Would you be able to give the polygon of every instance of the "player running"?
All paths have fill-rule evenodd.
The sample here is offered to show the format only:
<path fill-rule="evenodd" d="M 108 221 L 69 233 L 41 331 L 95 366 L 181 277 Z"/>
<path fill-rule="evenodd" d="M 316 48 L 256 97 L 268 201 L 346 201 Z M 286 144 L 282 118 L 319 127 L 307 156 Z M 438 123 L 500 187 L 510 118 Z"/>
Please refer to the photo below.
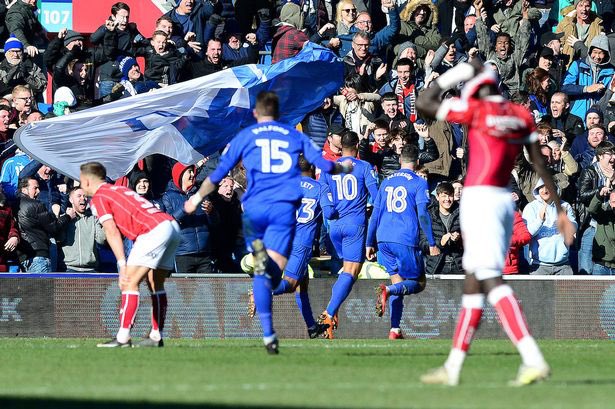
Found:
<path fill-rule="evenodd" d="M 390 275 L 392 285 L 388 286 L 381 284 L 376 290 L 376 315 L 382 318 L 388 300 L 390 304 L 391 328 L 388 339 L 399 339 L 403 338 L 400 328 L 401 317 L 403 312 L 403 296 L 413 294 L 417 294 L 424 290 L 426 283 L 422 257 L 419 246 L 419 223 L 429 243 L 430 255 L 438 255 L 440 252 L 433 237 L 430 214 L 427 209 L 429 202 L 429 189 L 426 180 L 416 175 L 413 170 L 418 160 L 418 149 L 413 145 L 406 145 L 402 150 L 400 158 L 401 168 L 382 182 L 374 202 L 374 206 L 368 228 L 366 254 L 368 260 L 375 259 L 376 243 L 381 256 L 381 263 Z"/>
<path fill-rule="evenodd" d="M 119 270 L 119 284 L 121 291 L 120 328 L 115 339 L 96 345 L 100 347 L 132 347 L 130 332 L 139 306 L 139 283 L 148 275 L 147 283 L 151 292 L 152 306 L 152 327 L 148 337 L 133 346 L 140 347 L 160 347 L 164 346 L 161 334 L 166 316 L 167 298 L 164 286 L 165 279 L 173 269 L 175 261 L 175 252 L 180 240 L 180 228 L 171 216 L 163 212 L 131 189 L 106 183 L 106 168 L 98 162 L 90 162 L 81 165 L 80 184 L 87 196 L 91 196 L 91 206 L 93 214 L 97 216 L 105 231 L 106 239 L 116 258 Z M 135 242 L 127 260 L 125 256 L 122 235 Z"/>
<path fill-rule="evenodd" d="M 325 160 L 307 137 L 292 127 L 276 121 L 279 116 L 279 100 L 274 92 L 260 92 L 253 113 L 257 123 L 241 131 L 231 142 L 222 157 L 219 166 L 203 183 L 198 192 L 185 203 L 185 211 L 193 213 L 203 200 L 241 159 L 246 170 L 248 179 L 248 188 L 242 199 L 244 208 L 243 223 L 246 242 L 254 257 L 254 268 L 253 291 L 256 308 L 263 331 L 266 350 L 271 354 L 278 354 L 278 340 L 272 323 L 272 290 L 279 285 L 288 259 L 295 230 L 295 215 L 301 203 L 300 172 L 298 165 L 299 154 L 303 153 L 308 161 L 327 173 L 350 172 L 350 164 L 335 163 Z"/>
<path fill-rule="evenodd" d="M 372 165 L 367 162 L 357 159 L 359 138 L 355 132 L 349 131 L 342 136 L 342 156 L 337 162 L 351 162 L 353 168 L 351 173 L 344 175 L 324 175 L 321 180 L 329 186 L 338 218 L 330 222 L 330 238 L 338 257 L 343 260 L 343 269 L 332 289 L 332 295 L 326 310 L 319 316 L 319 323 L 329 326 L 325 334 L 325 338 L 333 339 L 333 332 L 338 326 L 337 313 L 341 305 L 350 293 L 355 282 L 361 270 L 365 255 L 365 249 L 368 194 L 373 198 L 377 195 L 378 178 Z"/>
<path fill-rule="evenodd" d="M 321 215 L 328 219 L 336 218 L 336 212 L 329 197 L 330 193 L 328 187 L 315 180 L 313 166 L 301 155 L 299 161 L 299 167 L 301 171 L 301 188 L 303 195 L 301 206 L 297 212 L 295 234 L 290 257 L 284 271 L 284 276 L 277 288 L 273 292 L 273 296 L 295 292 L 295 298 L 299 309 L 306 324 L 309 337 L 313 339 L 318 337 L 324 333 L 328 327 L 326 324 L 319 324 L 314 320 L 308 293 L 309 278 L 308 273 L 308 263 L 312 255 L 312 247 Z M 255 309 L 253 294 L 250 292 L 249 313 L 250 317 L 254 317 Z"/>
<path fill-rule="evenodd" d="M 460 64 L 444 73 L 417 99 L 417 107 L 423 116 L 468 125 L 469 161 L 465 185 L 460 204 L 460 222 L 464 245 L 463 266 L 466 271 L 461 311 L 453 339 L 453 347 L 444 365 L 421 377 L 422 383 L 454 385 L 458 384 L 462 366 L 472 339 L 481 319 L 485 298 L 494 306 L 505 331 L 520 353 L 522 361 L 516 380 L 511 383 L 517 386 L 526 385 L 546 379 L 551 372 L 536 342 L 529 332 L 524 315 L 512 290 L 502 279 L 502 269 L 511 238 L 514 209 L 508 185 L 514 161 L 526 143 L 537 172 L 551 192 L 557 192 L 550 174 L 546 171 L 539 151 L 533 118 L 526 109 L 503 98 L 497 88 L 497 77 L 492 70 L 464 63 Z M 559 197 L 555 197 L 558 214 L 557 224 L 568 245 L 572 242 L 574 227 L 561 207 Z M 441 93 L 456 86 L 465 81 L 460 97 L 440 101 Z"/>

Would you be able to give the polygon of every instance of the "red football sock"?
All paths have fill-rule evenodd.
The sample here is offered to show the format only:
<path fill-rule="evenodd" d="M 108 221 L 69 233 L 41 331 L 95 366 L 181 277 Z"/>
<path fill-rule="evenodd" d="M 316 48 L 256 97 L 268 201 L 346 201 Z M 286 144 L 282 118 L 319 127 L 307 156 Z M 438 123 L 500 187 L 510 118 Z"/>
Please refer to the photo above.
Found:
<path fill-rule="evenodd" d="M 139 291 L 123 291 L 122 293 L 120 315 L 120 328 L 125 329 L 130 329 L 133 325 L 138 308 L 139 304 Z"/>
<path fill-rule="evenodd" d="M 495 307 L 503 327 L 508 336 L 516 346 L 525 336 L 530 336 L 525 317 L 517 300 L 511 288 L 507 285 L 500 285 L 491 291 L 488 296 L 490 303 Z"/>
<path fill-rule="evenodd" d="M 473 294 L 469 295 L 464 295 L 462 299 L 462 306 L 453 338 L 453 347 L 464 352 L 468 351 L 474 335 L 480 323 L 483 311 L 484 301 L 484 296 L 481 294 Z"/>
<path fill-rule="evenodd" d="M 167 300 L 167 295 L 166 291 L 162 290 L 151 294 L 152 306 L 152 313 L 151 318 L 152 326 L 152 330 L 161 332 L 164 328 L 164 326 L 167 310 L 168 301 Z"/>

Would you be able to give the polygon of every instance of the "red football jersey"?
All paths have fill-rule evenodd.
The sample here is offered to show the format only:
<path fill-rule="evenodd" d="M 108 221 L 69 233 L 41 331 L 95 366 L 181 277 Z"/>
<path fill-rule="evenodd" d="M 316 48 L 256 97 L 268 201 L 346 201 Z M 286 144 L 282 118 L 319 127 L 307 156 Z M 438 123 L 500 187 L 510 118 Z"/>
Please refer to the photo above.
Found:
<path fill-rule="evenodd" d="M 524 144 L 535 141 L 537 136 L 532 115 L 523 107 L 498 96 L 482 99 L 468 98 L 470 99 L 453 98 L 444 101 L 438 112 L 438 117 L 447 121 L 468 125 L 468 168 L 464 186 L 484 185 L 502 187 L 508 186 L 516 157 L 522 150 Z"/>
<path fill-rule="evenodd" d="M 113 219 L 121 233 L 130 240 L 134 240 L 140 235 L 150 232 L 162 222 L 168 220 L 173 220 L 173 218 L 156 207 L 150 202 L 142 197 L 132 190 L 123 186 L 117 186 L 105 183 L 98 190 L 91 199 L 91 206 L 93 214 L 98 217 L 100 224 L 107 220 Z"/>

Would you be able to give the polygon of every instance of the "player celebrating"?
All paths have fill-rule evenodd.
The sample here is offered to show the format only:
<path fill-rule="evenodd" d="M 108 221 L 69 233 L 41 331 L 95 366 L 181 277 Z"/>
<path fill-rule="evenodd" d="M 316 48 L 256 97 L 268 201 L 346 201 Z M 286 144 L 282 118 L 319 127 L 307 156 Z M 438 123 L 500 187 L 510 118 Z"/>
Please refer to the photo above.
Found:
<path fill-rule="evenodd" d="M 333 339 L 333 332 L 338 326 L 337 313 L 341 305 L 350 293 L 354 283 L 360 273 L 365 255 L 365 249 L 368 193 L 372 198 L 376 197 L 378 179 L 373 167 L 367 162 L 357 159 L 359 138 L 355 132 L 349 131 L 342 136 L 342 157 L 337 161 L 352 162 L 353 169 L 351 173 L 344 175 L 324 175 L 323 182 L 329 186 L 338 218 L 330 222 L 330 238 L 337 254 L 343 261 L 343 269 L 332 289 L 332 295 L 326 310 L 319 316 L 319 323 L 329 326 L 325 334 L 326 338 Z"/>
<path fill-rule="evenodd" d="M 308 273 L 308 263 L 312 254 L 312 247 L 321 214 L 328 219 L 333 219 L 336 215 L 335 210 L 329 196 L 329 190 L 327 186 L 313 179 L 314 167 L 301 155 L 299 161 L 299 167 L 301 171 L 301 187 L 303 195 L 300 208 L 297 213 L 295 234 L 290 257 L 284 271 L 284 276 L 277 288 L 273 292 L 273 296 L 294 292 L 297 304 L 307 326 L 309 337 L 313 339 L 321 336 L 328 327 L 324 324 L 319 324 L 314 320 L 308 293 L 309 278 Z M 254 317 L 255 309 L 252 293 L 250 297 L 249 312 L 250 317 Z"/>
<path fill-rule="evenodd" d="M 440 253 L 433 237 L 431 221 L 427 207 L 429 203 L 429 190 L 426 180 L 416 175 L 413 171 L 418 159 L 418 149 L 413 145 L 406 145 L 402 150 L 400 158 L 401 168 L 383 181 L 374 202 L 374 206 L 368 228 L 366 254 L 368 260 L 375 259 L 376 241 L 381 255 L 381 263 L 390 275 L 392 284 L 388 286 L 382 284 L 377 288 L 376 313 L 379 317 L 383 316 L 388 299 L 390 303 L 391 328 L 388 339 L 397 339 L 404 338 L 399 327 L 403 310 L 403 295 L 417 294 L 424 290 L 426 283 L 422 258 L 419 247 L 419 224 L 428 240 L 430 248 L 430 255 L 436 255 Z"/>
<path fill-rule="evenodd" d="M 514 385 L 526 385 L 548 378 L 550 370 L 536 342 L 529 332 L 524 316 L 511 288 L 501 278 L 506 253 L 510 243 L 514 210 L 510 192 L 507 187 L 515 158 L 521 151 L 524 143 L 532 143 L 527 145 L 532 160 L 539 175 L 552 192 L 556 192 L 552 178 L 545 168 L 539 150 L 532 116 L 526 109 L 503 98 L 497 88 L 497 77 L 492 70 L 464 63 L 456 66 L 439 77 L 417 100 L 417 107 L 423 116 L 468 125 L 469 161 L 465 185 L 460 204 L 460 222 L 464 245 L 463 266 L 467 273 L 464 284 L 461 310 L 453 340 L 453 347 L 443 367 L 438 368 L 421 377 L 422 383 L 458 385 L 461 369 L 473 335 L 477 329 L 482 315 L 485 297 L 495 308 L 505 331 L 520 353 L 522 362 Z M 574 229 L 556 196 L 555 201 L 558 213 L 558 226 L 568 244 L 572 241 Z M 465 81 L 460 97 L 440 101 L 441 93 L 456 86 Z"/>
<path fill-rule="evenodd" d="M 175 264 L 175 252 L 180 240 L 180 228 L 171 216 L 163 212 L 131 189 L 106 183 L 106 168 L 96 161 L 81 165 L 80 183 L 86 195 L 91 196 L 92 211 L 98 218 L 104 229 L 107 241 L 117 260 L 119 271 L 119 283 L 122 294 L 120 314 L 120 328 L 115 339 L 98 345 L 98 347 L 132 347 L 130 333 L 139 305 L 139 284 L 144 277 L 149 276 L 148 283 L 152 299 L 152 327 L 149 336 L 135 345 L 139 347 L 163 347 L 163 341 L 161 335 L 165 321 L 167 302 L 164 281 Z M 125 256 L 122 235 L 133 241 L 135 241 L 127 261 Z"/>
<path fill-rule="evenodd" d="M 189 213 L 194 212 L 205 196 L 214 190 L 216 186 L 241 159 L 248 175 L 248 188 L 242 199 L 244 208 L 244 234 L 254 256 L 254 270 L 253 291 L 256 308 L 263 330 L 265 347 L 270 354 L 278 354 L 278 340 L 273 328 L 272 317 L 272 290 L 280 284 L 282 272 L 286 266 L 295 230 L 295 216 L 301 202 L 300 175 L 298 160 L 300 153 L 304 154 L 306 159 L 327 173 L 350 172 L 350 164 L 335 163 L 325 160 L 307 137 L 290 126 L 276 121 L 279 116 L 279 100 L 274 92 L 261 92 L 258 96 L 253 114 L 258 123 L 241 131 L 231 142 L 222 157 L 219 166 L 203 183 L 198 192 L 185 203 L 185 210 Z"/>

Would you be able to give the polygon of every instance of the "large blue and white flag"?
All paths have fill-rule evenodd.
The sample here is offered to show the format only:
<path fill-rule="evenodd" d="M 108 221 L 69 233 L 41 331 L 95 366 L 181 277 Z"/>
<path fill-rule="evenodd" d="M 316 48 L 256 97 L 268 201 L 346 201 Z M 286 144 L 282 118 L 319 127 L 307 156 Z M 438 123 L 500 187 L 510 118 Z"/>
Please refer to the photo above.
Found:
<path fill-rule="evenodd" d="M 125 175 L 139 159 L 155 153 L 160 153 L 186 164 L 194 163 L 224 147 L 240 129 L 254 123 L 252 112 L 258 92 L 267 90 L 276 92 L 280 98 L 280 121 L 294 125 L 301 121 L 306 114 L 320 106 L 325 97 L 335 93 L 343 82 L 343 64 L 330 50 L 307 42 L 300 54 L 270 66 L 248 65 L 230 68 L 213 74 L 68 115 L 30 124 L 18 130 L 13 138 L 18 146 L 33 158 L 72 178 L 78 178 L 80 164 L 96 160 L 106 166 L 110 178 L 115 179 Z"/>

